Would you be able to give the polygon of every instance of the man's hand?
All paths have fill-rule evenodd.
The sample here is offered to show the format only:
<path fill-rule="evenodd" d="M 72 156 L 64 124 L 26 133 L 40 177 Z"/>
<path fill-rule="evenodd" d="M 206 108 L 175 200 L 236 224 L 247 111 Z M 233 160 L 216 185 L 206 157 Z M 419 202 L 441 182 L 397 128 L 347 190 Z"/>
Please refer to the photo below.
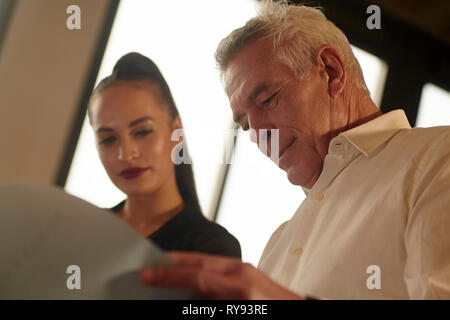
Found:
<path fill-rule="evenodd" d="M 167 267 L 151 267 L 142 269 L 140 273 L 140 279 L 145 284 L 161 287 L 177 288 L 190 290 L 198 294 L 200 298 L 232 300 L 239 299 L 303 299 L 303 297 L 299 296 L 275 283 L 267 276 L 248 263 L 242 263 L 239 259 L 196 253 L 174 252 L 167 252 L 168 257 L 175 262 L 175 266 Z"/>

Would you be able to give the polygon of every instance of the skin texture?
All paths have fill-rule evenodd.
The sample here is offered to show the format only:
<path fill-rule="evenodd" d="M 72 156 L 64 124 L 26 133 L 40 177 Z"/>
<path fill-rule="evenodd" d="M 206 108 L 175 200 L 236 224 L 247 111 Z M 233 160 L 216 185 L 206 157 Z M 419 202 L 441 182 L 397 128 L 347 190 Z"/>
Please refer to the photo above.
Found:
<path fill-rule="evenodd" d="M 279 129 L 280 140 L 279 145 L 280 154 L 279 165 L 286 172 L 290 182 L 310 189 L 321 173 L 324 159 L 328 151 L 329 142 L 340 132 L 347 130 L 352 126 L 350 110 L 352 106 L 349 102 L 345 101 L 344 89 L 347 83 L 347 76 L 342 60 L 334 48 L 327 46 L 323 46 L 318 49 L 311 72 L 302 81 L 298 80 L 290 69 L 276 60 L 273 54 L 267 54 L 271 49 L 272 41 L 264 40 L 259 40 L 250 44 L 234 57 L 227 69 L 225 75 L 225 84 L 230 103 L 234 116 L 244 130 L 250 128 L 255 130 L 266 129 Z M 374 112 L 378 111 L 375 106 Z"/>
<path fill-rule="evenodd" d="M 173 130 L 181 127 L 181 118 L 171 119 L 157 86 L 149 83 L 141 82 L 119 82 L 98 92 L 91 99 L 90 106 L 91 123 L 95 133 L 97 149 L 102 163 L 108 175 L 114 184 L 128 196 L 124 208 L 119 212 L 119 216 L 146 237 L 155 231 L 178 212 L 183 203 L 176 184 L 174 165 L 171 159 L 171 151 L 178 142 L 170 139 Z M 148 168 L 144 174 L 134 179 L 127 179 L 119 173 L 132 167 Z M 140 118 L 145 120 L 137 122 Z"/>
<path fill-rule="evenodd" d="M 253 41 L 245 46 L 230 62 L 225 72 L 225 87 L 235 119 L 243 129 L 279 129 L 279 149 L 280 153 L 279 166 L 286 172 L 290 182 L 310 189 L 317 180 L 322 170 L 324 159 L 328 151 L 329 142 L 339 133 L 373 119 L 381 114 L 366 91 L 357 87 L 347 73 L 342 60 L 337 51 L 332 47 L 324 45 L 317 49 L 310 72 L 300 82 L 290 69 L 277 61 L 272 53 L 272 42 L 268 39 Z M 302 297 L 278 285 L 267 276 L 250 265 L 233 259 L 196 254 L 182 253 L 174 253 L 168 254 L 176 263 L 175 267 L 163 268 L 146 268 L 141 271 L 141 281 L 145 284 L 190 289 L 204 298 L 225 299 L 302 299 Z"/>

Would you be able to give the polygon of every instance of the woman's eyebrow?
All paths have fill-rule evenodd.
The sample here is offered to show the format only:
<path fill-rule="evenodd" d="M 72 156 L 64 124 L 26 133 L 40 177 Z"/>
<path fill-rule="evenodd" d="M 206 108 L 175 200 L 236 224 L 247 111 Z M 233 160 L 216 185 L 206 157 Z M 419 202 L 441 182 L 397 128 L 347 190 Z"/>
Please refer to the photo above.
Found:
<path fill-rule="evenodd" d="M 153 119 L 153 118 L 146 116 L 147 117 L 142 117 L 132 121 L 131 123 L 130 121 L 129 127 L 132 127 L 142 122 L 150 120 L 151 122 Z M 107 127 L 101 127 L 96 130 L 97 133 L 102 132 L 110 132 L 115 131 L 111 128 Z"/>
<path fill-rule="evenodd" d="M 105 127 L 101 127 L 97 129 L 96 132 L 96 133 L 105 132 L 112 132 L 113 130 L 113 129 Z"/>
<path fill-rule="evenodd" d="M 130 121 L 129 127 L 132 127 L 144 121 L 150 120 L 151 121 L 154 119 L 148 116 L 145 117 L 142 117 L 131 122 Z"/>

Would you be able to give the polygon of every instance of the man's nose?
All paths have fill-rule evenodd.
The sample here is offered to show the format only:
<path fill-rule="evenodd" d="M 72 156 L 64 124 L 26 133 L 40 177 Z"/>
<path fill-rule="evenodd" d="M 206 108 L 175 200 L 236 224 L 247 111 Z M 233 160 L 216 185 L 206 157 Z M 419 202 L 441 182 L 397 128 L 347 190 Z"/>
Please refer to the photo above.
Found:
<path fill-rule="evenodd" d="M 271 124 L 269 120 L 265 116 L 255 113 L 248 115 L 248 122 L 250 130 L 250 137 L 251 141 L 258 144 L 258 146 L 269 143 L 270 145 L 270 140 L 272 132 L 271 130 L 275 129 L 275 126 Z"/>
<path fill-rule="evenodd" d="M 250 140 L 254 143 L 255 143 L 259 146 L 269 143 L 270 144 L 272 133 L 274 129 L 272 128 L 250 128 L 249 132 Z"/>
<path fill-rule="evenodd" d="M 126 139 L 124 139 L 121 144 L 119 150 L 118 159 L 122 161 L 129 161 L 134 159 L 138 157 L 139 156 L 139 152 L 137 146 L 132 142 Z"/>

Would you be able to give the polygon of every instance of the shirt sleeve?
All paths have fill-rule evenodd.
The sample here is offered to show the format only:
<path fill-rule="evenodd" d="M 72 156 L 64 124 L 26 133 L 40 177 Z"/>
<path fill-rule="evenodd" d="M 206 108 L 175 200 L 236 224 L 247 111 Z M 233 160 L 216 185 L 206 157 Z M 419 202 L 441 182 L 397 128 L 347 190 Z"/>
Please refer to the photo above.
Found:
<path fill-rule="evenodd" d="M 450 134 L 447 133 L 435 141 L 418 163 L 416 173 L 412 185 L 409 200 L 410 209 L 404 237 L 406 252 L 405 279 L 410 299 L 450 299 Z"/>

